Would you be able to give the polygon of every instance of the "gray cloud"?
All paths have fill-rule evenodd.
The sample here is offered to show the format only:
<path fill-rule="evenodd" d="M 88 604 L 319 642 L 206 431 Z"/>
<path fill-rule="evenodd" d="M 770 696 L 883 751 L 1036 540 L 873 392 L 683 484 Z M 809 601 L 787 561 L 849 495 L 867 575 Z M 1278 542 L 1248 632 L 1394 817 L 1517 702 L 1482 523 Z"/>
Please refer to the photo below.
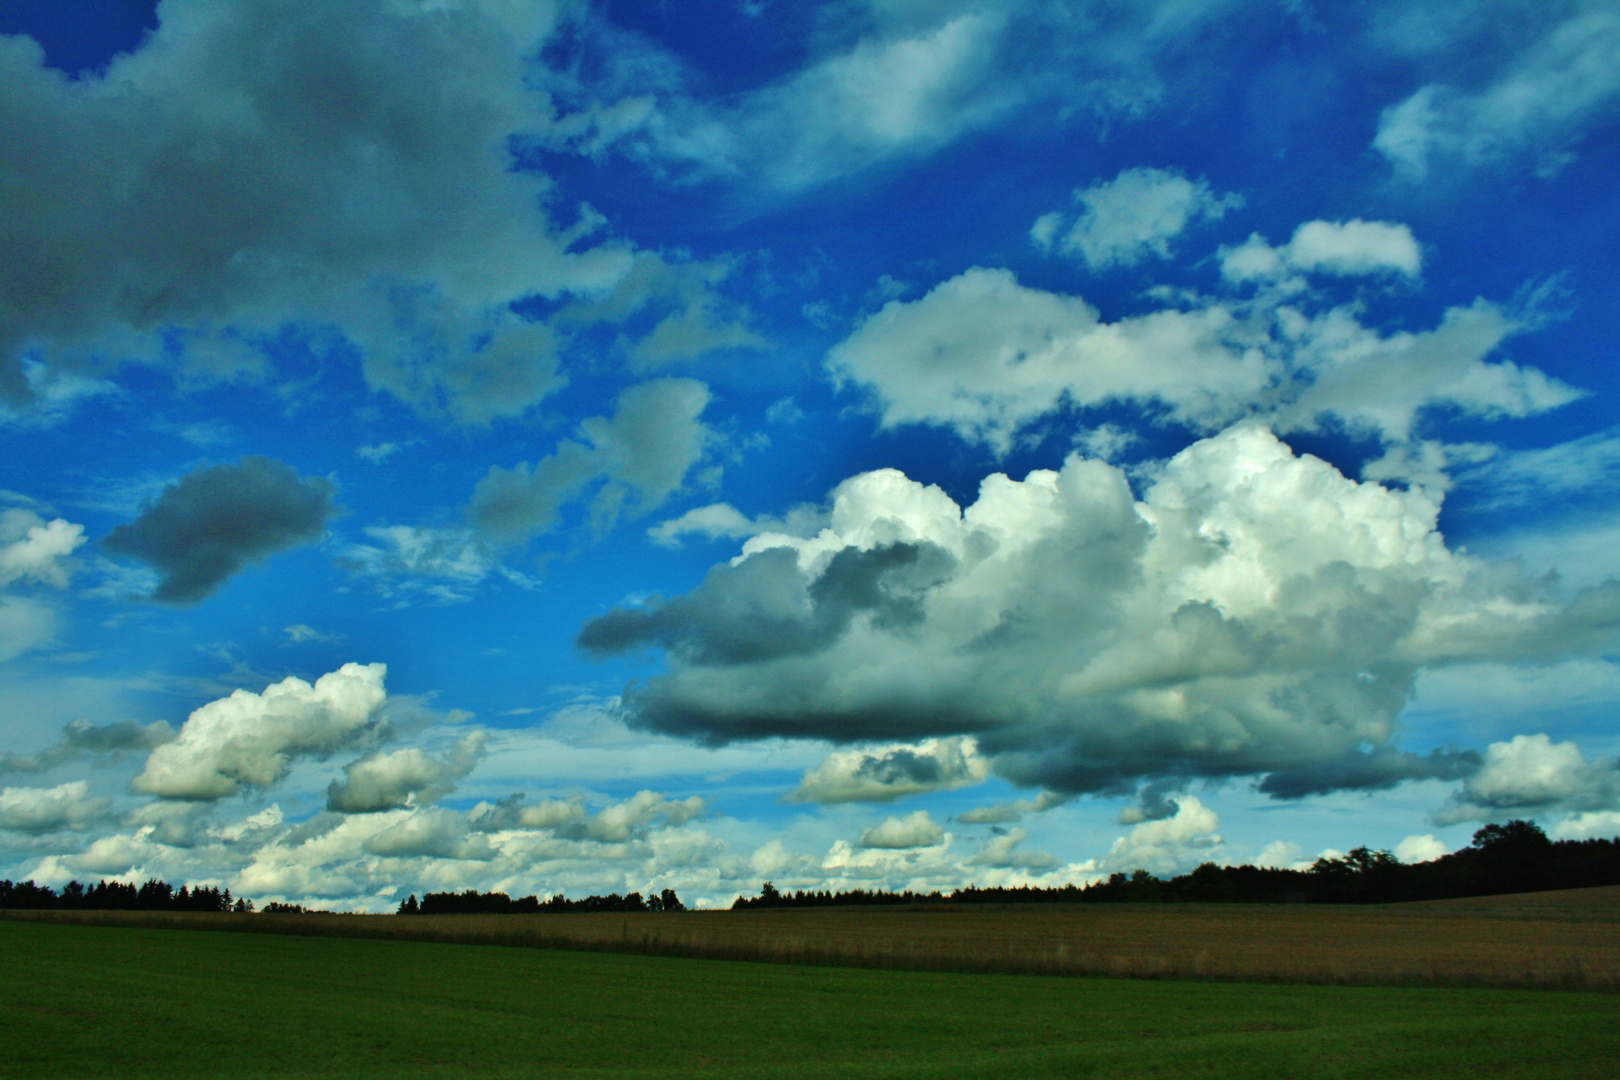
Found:
<path fill-rule="evenodd" d="M 861 846 L 868 848 L 891 849 L 906 849 L 931 846 L 940 843 L 944 838 L 944 828 L 933 820 L 926 810 L 919 810 L 903 818 L 890 816 L 879 824 L 864 831 L 861 837 Z"/>
<path fill-rule="evenodd" d="M 28 755 L 0 753 L 0 772 L 41 773 L 62 764 L 88 756 L 129 752 L 147 752 L 174 739 L 177 732 L 167 723 L 159 720 L 146 726 L 130 721 L 97 726 L 82 718 L 66 724 L 57 742 L 39 753 Z"/>
<path fill-rule="evenodd" d="M 28 787 L 0 789 L 0 829 L 34 835 L 40 835 L 65 829 L 82 829 L 110 817 L 112 806 L 110 797 L 89 797 L 87 782 L 73 781 L 49 789 Z"/>
<path fill-rule="evenodd" d="M 336 488 L 322 477 L 302 478 L 287 464 L 264 457 L 247 457 L 238 464 L 207 467 L 188 474 L 169 487 L 135 521 L 115 528 L 101 543 L 107 552 L 138 558 L 157 569 L 163 577 L 150 599 L 163 603 L 192 604 L 206 598 L 250 562 L 259 561 L 294 546 L 320 539 L 327 519 L 337 512 L 331 500 Z"/>
<path fill-rule="evenodd" d="M 474 525 L 504 540 L 519 541 L 550 528 L 562 507 L 599 483 L 590 511 L 599 528 L 612 524 L 621 513 L 653 510 L 677 490 L 717 437 L 700 419 L 711 398 L 706 385 L 691 379 L 658 379 L 626 389 L 619 397 L 614 417 L 591 417 L 579 424 L 582 441 L 564 440 L 552 454 L 532 464 L 522 463 L 512 468 L 493 467 L 477 485 L 467 511 Z"/>
<path fill-rule="evenodd" d="M 835 752 L 814 768 L 806 770 L 798 787 L 786 797 L 786 801 L 804 803 L 889 802 L 899 798 L 939 790 L 948 790 L 983 781 L 989 774 L 989 763 L 979 754 L 972 738 L 929 739 L 914 745 L 898 745 L 861 750 Z"/>
<path fill-rule="evenodd" d="M 754 538 L 689 594 L 593 619 L 580 631 L 580 645 L 601 656 L 648 645 L 667 651 L 666 670 L 624 692 L 632 723 L 713 743 L 780 735 L 855 742 L 971 734 L 998 774 L 1020 785 L 1062 793 L 1125 792 L 1160 778 L 1276 777 L 1268 790 L 1281 798 L 1342 787 L 1382 787 L 1406 778 L 1466 775 L 1475 759 L 1449 750 L 1424 758 L 1395 752 L 1396 724 L 1421 669 L 1469 661 L 1551 659 L 1612 649 L 1620 619 L 1620 586 L 1602 586 L 1563 602 L 1553 584 L 1449 550 L 1437 529 L 1433 495 L 1350 480 L 1321 460 L 1295 454 L 1263 428 L 1242 426 L 1193 445 L 1167 463 L 1138 502 L 1120 469 L 1073 456 L 1059 472 L 1036 471 L 1022 481 L 991 475 L 968 508 L 891 470 L 862 474 L 835 490 L 827 528 L 806 539 L 771 532 Z"/>

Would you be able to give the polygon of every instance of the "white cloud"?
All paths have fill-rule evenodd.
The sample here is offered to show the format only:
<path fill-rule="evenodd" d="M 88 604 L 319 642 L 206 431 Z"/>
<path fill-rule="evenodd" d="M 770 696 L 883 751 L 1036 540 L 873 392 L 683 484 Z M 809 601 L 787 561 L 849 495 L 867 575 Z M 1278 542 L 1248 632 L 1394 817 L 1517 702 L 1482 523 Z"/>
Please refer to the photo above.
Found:
<path fill-rule="evenodd" d="M 1177 811 L 1172 816 L 1135 825 L 1126 836 L 1116 839 L 1109 851 L 1094 867 L 1100 872 L 1127 872 L 1137 869 L 1145 869 L 1157 875 L 1178 873 L 1193 864 L 1210 861 L 1212 850 L 1220 846 L 1223 840 L 1215 831 L 1219 825 L 1219 816 L 1190 795 L 1177 798 Z"/>
<path fill-rule="evenodd" d="M 667 651 L 666 670 L 628 692 L 625 704 L 648 729 L 714 741 L 773 736 L 859 742 L 972 733 L 999 776 L 1061 792 L 1105 791 L 1161 776 L 1267 776 L 1268 791 L 1286 798 L 1340 787 L 1377 788 L 1420 777 L 1461 778 L 1478 760 L 1465 754 L 1404 755 L 1391 745 L 1419 670 L 1472 661 L 1550 662 L 1609 650 L 1620 587 L 1595 589 L 1566 604 L 1549 585 L 1449 550 L 1436 527 L 1439 504 L 1430 494 L 1348 479 L 1320 459 L 1296 455 L 1263 428 L 1239 427 L 1192 445 L 1168 462 L 1138 502 L 1119 468 L 1072 456 L 1060 471 L 1034 471 L 1021 482 L 993 474 L 968 508 L 892 469 L 861 474 L 834 489 L 827 527 L 811 538 L 763 533 L 687 595 L 611 612 L 585 625 L 578 643 L 600 656 L 654 645 Z"/>
<path fill-rule="evenodd" d="M 1074 191 L 1074 200 L 1086 208 L 1060 238 L 1066 218 L 1057 212 L 1041 216 L 1030 231 L 1036 247 L 1079 256 L 1094 269 L 1135 265 L 1150 257 L 1170 258 L 1170 242 L 1198 219 L 1217 219 L 1243 204 L 1240 195 L 1216 195 L 1205 180 L 1191 181 L 1176 172 L 1150 168 L 1123 169 L 1115 179 Z"/>
<path fill-rule="evenodd" d="M 1573 740 L 1555 744 L 1547 734 L 1517 735 L 1511 741 L 1491 743 L 1482 764 L 1434 817 L 1437 825 L 1472 820 L 1487 820 L 1515 813 L 1552 810 L 1575 811 L 1609 811 L 1620 808 L 1620 766 L 1611 758 L 1589 763 Z"/>
<path fill-rule="evenodd" d="M 762 530 L 756 526 L 755 522 L 727 503 L 719 503 L 692 509 L 676 518 L 665 521 L 647 530 L 647 535 L 662 547 L 680 547 L 680 538 L 687 535 L 699 534 L 710 540 L 720 538 L 741 539 Z"/>
<path fill-rule="evenodd" d="M 349 663 L 311 684 L 292 676 L 258 694 L 242 690 L 198 708 L 188 717 L 176 740 L 154 749 L 143 770 L 131 783 L 134 790 L 167 798 L 211 800 L 233 795 L 245 785 L 263 788 L 281 781 L 297 756 L 323 756 L 353 746 L 370 732 L 388 697 L 383 687 L 386 665 Z"/>
<path fill-rule="evenodd" d="M 0 511 L 0 586 L 26 579 L 61 588 L 68 584 L 70 570 L 67 561 L 70 555 L 85 542 L 83 526 L 58 518 L 47 522 L 29 509 L 9 508 Z"/>
<path fill-rule="evenodd" d="M 455 789 L 457 783 L 474 769 L 483 756 L 488 735 L 480 731 L 466 735 L 441 756 L 434 756 L 417 747 L 408 747 L 393 751 L 377 751 L 345 766 L 343 780 L 333 780 L 327 791 L 328 810 L 346 813 L 365 813 L 423 804 L 442 797 Z"/>
<path fill-rule="evenodd" d="M 1396 845 L 1393 853 L 1400 862 L 1410 864 L 1434 861 L 1449 853 L 1449 847 L 1430 834 L 1407 836 Z"/>
<path fill-rule="evenodd" d="M 81 829 L 105 819 L 111 814 L 111 798 L 89 796 L 87 782 L 81 780 L 65 783 L 51 788 L 9 787 L 0 790 L 0 829 L 31 834 L 43 834 L 66 829 Z"/>
<path fill-rule="evenodd" d="M 1346 222 L 1312 221 L 1299 225 L 1289 243 L 1275 249 L 1257 233 L 1239 247 L 1221 249 L 1222 276 L 1230 282 L 1276 279 L 1291 273 L 1314 273 L 1348 277 L 1392 273 L 1416 278 L 1421 272 L 1422 252 L 1409 228 L 1403 224 L 1355 219 Z"/>
<path fill-rule="evenodd" d="M 901 849 L 928 847 L 941 843 L 946 835 L 942 826 L 935 822 L 926 810 L 919 810 L 903 818 L 892 816 L 863 832 L 861 838 L 861 845 L 868 848 Z"/>
<path fill-rule="evenodd" d="M 435 528 L 403 525 L 369 526 L 363 530 L 370 543 L 350 543 L 337 552 L 336 561 L 350 571 L 371 578 L 374 586 L 385 596 L 402 604 L 421 599 L 433 603 L 465 602 L 491 573 L 499 572 L 521 583 L 524 579 L 502 567 L 490 541 L 475 530 L 464 528 Z"/>
<path fill-rule="evenodd" d="M 1423 181 L 1437 165 L 1457 163 L 1476 167 L 1531 153 L 1539 155 L 1538 172 L 1554 173 L 1572 157 L 1571 148 L 1598 123 L 1610 116 L 1620 93 L 1620 16 L 1608 2 L 1579 3 L 1569 17 L 1528 43 L 1494 80 L 1471 91 L 1444 84 L 1428 84 L 1382 113 L 1373 145 L 1405 180 Z"/>
<path fill-rule="evenodd" d="M 1019 821 L 1027 814 L 1041 813 L 1071 801 L 1073 797 L 1043 790 L 1035 798 L 1019 800 L 1009 803 L 975 808 L 959 815 L 958 820 L 970 824 L 1003 824 Z"/>
<path fill-rule="evenodd" d="M 1620 811 L 1595 811 L 1586 813 L 1567 819 L 1554 828 L 1552 835 L 1556 840 L 1578 840 L 1604 838 L 1620 838 Z"/>
<path fill-rule="evenodd" d="M 583 796 L 527 804 L 518 795 L 493 805 L 483 804 L 471 814 L 478 827 L 487 830 L 522 829 L 543 829 L 562 839 L 617 843 L 643 838 L 654 826 L 671 827 L 682 825 L 704 813 L 705 801 L 697 795 L 683 800 L 670 800 L 658 792 L 643 790 L 628 799 L 607 805 L 593 815 Z"/>
<path fill-rule="evenodd" d="M 0 595 L 0 662 L 8 661 L 26 653 L 34 651 L 53 642 L 60 631 L 62 621 L 54 607 L 35 599 Z"/>
<path fill-rule="evenodd" d="M 836 380 L 871 390 L 886 428 L 931 423 L 1006 453 L 1021 430 L 1065 407 L 1135 406 L 1157 419 L 1212 432 L 1244 416 L 1266 418 L 1283 430 L 1313 430 L 1326 419 L 1398 444 L 1410 438 L 1423 410 L 1444 405 L 1484 419 L 1530 416 L 1575 400 L 1582 394 L 1533 368 L 1486 359 L 1523 324 L 1486 300 L 1448 309 L 1434 330 L 1382 334 L 1362 324 L 1352 305 L 1322 309 L 1269 292 L 1247 305 L 1202 299 L 1185 309 L 1163 309 L 1106 323 L 1084 299 L 1021 286 L 1007 270 L 973 268 L 942 283 L 914 302 L 891 301 L 827 353 L 827 366 Z M 1321 244 L 1312 255 L 1319 267 L 1371 266 L 1379 259 L 1404 259 L 1398 242 L 1352 240 Z"/>
<path fill-rule="evenodd" d="M 805 771 L 798 787 L 786 798 L 791 802 L 828 803 L 859 802 L 883 802 L 939 790 L 950 790 L 984 781 L 989 775 L 989 762 L 979 754 L 972 738 L 927 739 L 915 744 L 889 744 L 865 749 L 836 751 L 814 768 Z"/>

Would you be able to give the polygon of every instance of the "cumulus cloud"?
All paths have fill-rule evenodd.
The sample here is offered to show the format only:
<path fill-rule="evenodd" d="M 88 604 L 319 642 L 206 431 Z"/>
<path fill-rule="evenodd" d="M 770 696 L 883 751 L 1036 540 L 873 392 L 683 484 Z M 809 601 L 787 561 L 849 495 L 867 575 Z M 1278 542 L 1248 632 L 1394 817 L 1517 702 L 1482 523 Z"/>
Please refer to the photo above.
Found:
<path fill-rule="evenodd" d="M 1107 854 L 1090 869 L 1108 872 L 1123 872 L 1144 868 L 1155 874 L 1173 874 L 1193 863 L 1208 861 L 1211 850 L 1223 842 L 1215 830 L 1219 827 L 1219 817 L 1194 797 L 1182 796 L 1176 800 L 1176 812 L 1168 817 L 1143 822 L 1134 826 L 1127 835 L 1116 839 Z"/>
<path fill-rule="evenodd" d="M 1057 211 L 1041 216 L 1031 230 L 1031 238 L 1039 248 L 1079 256 L 1094 269 L 1134 265 L 1151 257 L 1169 259 L 1171 241 L 1197 220 L 1221 218 L 1229 210 L 1243 205 L 1240 195 L 1216 195 L 1205 180 L 1191 181 L 1177 172 L 1150 168 L 1123 169 L 1115 179 L 1073 191 L 1074 201 L 1085 208 L 1070 224 L 1067 215 Z"/>
<path fill-rule="evenodd" d="M 1024 799 L 1002 804 L 974 808 L 958 816 L 958 820 L 970 824 L 1004 824 L 1018 821 L 1028 814 L 1040 813 L 1071 801 L 1071 796 L 1044 791 L 1032 799 Z"/>
<path fill-rule="evenodd" d="M 601 219 L 588 213 L 567 229 L 553 224 L 541 208 L 552 187 L 541 173 L 510 168 L 509 136 L 536 121 L 538 101 L 525 86 L 525 61 L 573 6 L 566 3 L 399 4 L 381 0 L 329 0 L 293 5 L 262 1 L 233 5 L 228 17 L 207 0 L 168 0 L 158 10 L 159 26 L 134 53 L 114 58 L 104 74 L 70 79 L 44 65 L 42 49 L 24 36 L 0 40 L 0 128 L 17 134 L 0 140 L 0 169 L 10 180 L 3 218 L 11 241 L 0 260 L 0 392 L 14 405 L 42 392 L 24 375 L 23 354 L 35 349 L 54 373 L 101 360 L 177 358 L 186 374 L 225 378 L 264 374 L 267 344 L 289 323 L 325 352 L 333 325 L 359 346 L 367 382 L 423 411 L 472 424 L 521 413 L 561 386 L 555 333 L 512 313 L 513 300 L 593 294 L 612 288 L 633 261 L 628 244 L 589 241 Z M 98 227 L 81 227 L 88 209 Z"/>
<path fill-rule="evenodd" d="M 1464 781 L 1462 787 L 1435 816 L 1436 824 L 1451 824 L 1462 821 L 1487 820 L 1520 813 L 1540 811 L 1591 812 L 1620 809 L 1620 767 L 1612 758 L 1589 762 L 1572 740 L 1555 744 L 1547 734 L 1517 735 L 1510 741 L 1493 743 L 1487 748 L 1483 764 Z"/>
<path fill-rule="evenodd" d="M 364 850 L 375 855 L 398 857 L 424 856 L 457 860 L 486 861 L 495 857 L 496 852 L 485 836 L 467 832 L 463 814 L 437 808 L 430 808 L 415 812 L 366 839 L 363 843 Z"/>
<path fill-rule="evenodd" d="M 1292 273 L 1313 273 L 1349 277 L 1392 273 L 1414 278 L 1421 272 L 1422 252 L 1409 228 L 1403 224 L 1355 219 L 1347 222 L 1311 221 L 1298 226 L 1290 242 L 1277 249 L 1256 233 L 1242 245 L 1221 250 L 1221 273 L 1230 282 L 1277 279 Z"/>
<path fill-rule="evenodd" d="M 83 526 L 56 517 L 48 522 L 32 511 L 24 508 L 8 508 L 0 511 L 0 586 L 28 580 L 61 588 L 69 583 L 68 557 L 85 542 Z"/>
<path fill-rule="evenodd" d="M 82 829 L 110 817 L 112 803 L 110 797 L 89 797 L 87 781 L 74 781 L 50 788 L 8 787 L 0 790 L 0 829 L 34 835 L 39 835 L 69 829 Z"/>
<path fill-rule="evenodd" d="M 919 810 L 903 818 L 891 816 L 880 823 L 862 832 L 861 845 L 868 848 L 903 849 L 933 846 L 943 841 L 946 835 L 942 826 L 935 822 L 926 810 Z"/>
<path fill-rule="evenodd" d="M 885 802 L 938 790 L 949 790 L 981 782 L 989 776 L 989 762 L 977 752 L 977 745 L 972 738 L 927 739 L 914 745 L 894 744 L 862 750 L 836 751 L 814 768 L 806 770 L 798 787 L 787 796 L 787 801 L 812 803 Z"/>
<path fill-rule="evenodd" d="M 348 663 L 311 684 L 292 676 L 256 694 L 242 689 L 199 708 L 188 717 L 176 739 L 152 750 L 141 773 L 132 780 L 132 790 L 171 799 L 214 800 L 234 794 L 245 787 L 267 788 L 285 777 L 295 757 L 323 757 L 353 746 L 372 733 L 387 697 L 384 687 L 386 665 Z"/>
<path fill-rule="evenodd" d="M 482 759 L 488 738 L 485 732 L 473 732 L 460 740 L 444 754 L 435 756 L 415 746 L 387 752 L 377 751 L 345 766 L 343 780 L 333 780 L 327 791 L 327 809 L 344 813 L 366 813 L 428 803 L 448 794 Z"/>
<path fill-rule="evenodd" d="M 1442 83 L 1428 84 L 1382 113 L 1373 145 L 1405 180 L 1422 181 L 1440 164 L 1487 165 L 1530 153 L 1537 156 L 1538 172 L 1554 173 L 1573 157 L 1572 148 L 1599 121 L 1611 115 L 1620 94 L 1620 13 L 1600 0 L 1576 4 L 1566 17 L 1530 41 L 1493 80 L 1469 90 Z"/>
<path fill-rule="evenodd" d="M 1406 836 L 1395 848 L 1394 855 L 1401 863 L 1412 864 L 1434 861 L 1449 853 L 1448 847 L 1431 834 Z"/>
<path fill-rule="evenodd" d="M 0 772 L 17 772 L 38 773 L 87 756 L 139 751 L 146 752 L 173 740 L 177 734 L 169 724 L 161 720 L 145 725 L 130 721 L 98 726 L 83 718 L 66 724 L 57 742 L 43 751 L 27 755 L 0 753 Z"/>
<path fill-rule="evenodd" d="M 1063 793 L 1114 791 L 1162 777 L 1280 776 L 1278 794 L 1388 784 L 1397 775 L 1439 775 L 1470 763 L 1443 755 L 1419 759 L 1388 752 L 1420 669 L 1488 659 L 1555 659 L 1611 649 L 1620 616 L 1620 586 L 1602 585 L 1565 604 L 1547 583 L 1449 550 L 1436 527 L 1439 504 L 1430 494 L 1351 480 L 1318 458 L 1297 455 L 1263 428 L 1245 426 L 1196 443 L 1169 460 L 1138 502 L 1119 468 L 1074 456 L 1058 471 L 1034 471 L 1021 482 L 993 474 L 968 508 L 892 469 L 862 474 L 835 488 L 826 529 L 807 538 L 769 532 L 753 538 L 688 594 L 611 612 L 584 625 L 578 643 L 599 656 L 652 646 L 667 651 L 665 672 L 628 688 L 624 701 L 633 723 L 710 742 L 777 736 L 856 742 L 972 734 L 999 776 Z"/>
<path fill-rule="evenodd" d="M 261 561 L 288 548 L 320 539 L 327 520 L 337 512 L 331 500 L 335 490 L 330 482 L 319 477 L 302 478 L 287 464 L 264 457 L 247 457 L 238 464 L 207 467 L 193 471 L 171 485 L 132 522 L 117 527 L 101 542 L 104 550 L 145 561 L 162 575 L 151 599 L 162 603 L 191 604 L 205 599 L 250 562 Z"/>
<path fill-rule="evenodd" d="M 599 525 L 611 524 L 622 511 L 644 512 L 658 506 L 680 487 L 717 436 L 699 419 L 711 398 L 706 385 L 691 379 L 658 379 L 632 387 L 620 394 L 614 417 L 591 417 L 580 424 L 581 441 L 563 440 L 554 453 L 532 464 L 522 463 L 512 468 L 493 467 L 477 486 L 467 511 L 474 525 L 503 540 L 517 541 L 550 528 L 562 506 L 600 480 L 590 511 Z"/>

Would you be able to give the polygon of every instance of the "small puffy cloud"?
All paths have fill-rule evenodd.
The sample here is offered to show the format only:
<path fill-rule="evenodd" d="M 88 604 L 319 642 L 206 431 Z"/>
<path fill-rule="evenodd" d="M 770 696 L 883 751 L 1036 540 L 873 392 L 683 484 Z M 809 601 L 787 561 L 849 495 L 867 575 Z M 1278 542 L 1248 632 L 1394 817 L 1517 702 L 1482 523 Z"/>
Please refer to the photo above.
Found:
<path fill-rule="evenodd" d="M 1085 209 L 1064 232 L 1066 217 L 1057 211 L 1040 217 L 1031 230 L 1031 238 L 1038 247 L 1079 256 L 1094 269 L 1134 265 L 1150 257 L 1170 258 L 1170 241 L 1199 219 L 1216 219 L 1242 205 L 1243 199 L 1235 194 L 1217 195 L 1204 180 L 1191 181 L 1177 172 L 1150 168 L 1123 169 L 1115 179 L 1074 191 L 1074 201 Z"/>
<path fill-rule="evenodd" d="M 1495 79 L 1470 91 L 1446 84 L 1428 84 L 1382 113 L 1372 146 L 1393 166 L 1397 176 L 1413 182 L 1425 180 L 1436 166 L 1450 164 L 1478 167 L 1529 154 L 1537 155 L 1538 173 L 1555 173 L 1573 157 L 1571 149 L 1595 122 L 1610 115 L 1620 95 L 1620 13 L 1602 2 L 1577 4 L 1567 17 L 1527 44 Z"/>
<path fill-rule="evenodd" d="M 590 508 L 598 525 L 609 525 L 627 508 L 643 512 L 657 507 L 677 490 L 717 437 L 700 419 L 711 398 L 706 385 L 691 379 L 658 379 L 629 388 L 620 395 L 614 417 L 591 417 L 580 424 L 581 441 L 564 440 L 553 454 L 530 465 L 526 462 L 509 469 L 494 466 L 478 484 L 467 511 L 474 525 L 502 540 L 519 541 L 550 528 L 563 505 L 581 496 L 588 486 L 601 482 Z"/>
<path fill-rule="evenodd" d="M 41 752 L 28 755 L 0 753 L 0 772 L 43 772 L 62 764 L 88 756 L 152 750 L 173 740 L 176 736 L 174 729 L 162 720 L 145 725 L 127 721 L 106 725 L 93 725 L 88 720 L 80 719 L 67 724 L 57 742 Z"/>
<path fill-rule="evenodd" d="M 170 486 L 133 522 L 115 528 L 101 543 L 106 551 L 146 561 L 162 575 L 151 599 L 163 603 L 192 604 L 205 599 L 250 562 L 260 561 L 294 546 L 317 541 L 323 534 L 326 521 L 336 513 L 333 484 L 322 478 L 302 478 L 287 464 L 264 457 L 247 457 L 238 464 L 207 467 L 192 472 Z"/>
<path fill-rule="evenodd" d="M 928 739 L 914 745 L 894 744 L 862 750 L 836 751 L 814 768 L 806 770 L 798 787 L 787 796 L 787 801 L 807 803 L 883 802 L 939 790 L 949 790 L 981 782 L 989 776 L 989 762 L 979 754 L 972 738 Z"/>
<path fill-rule="evenodd" d="M 1579 840 L 1601 838 L 1620 838 L 1620 811 L 1590 811 L 1565 820 L 1555 827 L 1552 834 L 1555 840 Z"/>
<path fill-rule="evenodd" d="M 1016 827 L 1003 834 L 992 836 L 963 864 L 969 868 L 983 867 L 1035 872 L 1052 870 L 1059 865 L 1059 860 L 1050 853 L 1019 849 L 1028 836 L 1027 830 Z"/>
<path fill-rule="evenodd" d="M 400 444 L 392 441 L 386 441 L 381 443 L 364 445 L 357 447 L 355 452 L 357 456 L 374 464 L 380 464 L 401 451 L 405 447 Z"/>
<path fill-rule="evenodd" d="M 1044 790 L 1032 799 L 1017 800 L 1013 802 L 975 808 L 957 816 L 957 820 L 970 824 L 1004 824 L 1018 821 L 1028 814 L 1040 813 L 1071 801 L 1072 797 Z"/>
<path fill-rule="evenodd" d="M 1568 812 L 1614 810 L 1620 807 L 1620 765 L 1610 758 L 1589 763 L 1573 740 L 1555 744 L 1547 734 L 1517 735 L 1511 741 L 1492 743 L 1486 750 L 1483 764 L 1470 776 L 1435 817 L 1437 825 L 1472 820 L 1486 820 L 1522 812 L 1561 810 Z"/>
<path fill-rule="evenodd" d="M 648 529 L 648 537 L 661 546 L 673 548 L 680 546 L 681 537 L 697 533 L 709 539 L 725 538 L 741 539 L 762 531 L 753 520 L 725 502 L 697 508 Z"/>
<path fill-rule="evenodd" d="M 109 797 L 89 797 L 87 781 L 74 781 L 50 788 L 8 787 L 0 790 L 0 829 L 34 835 L 39 835 L 67 829 L 82 829 L 105 819 L 111 815 L 112 802 Z"/>
<path fill-rule="evenodd" d="M 665 651 L 665 670 L 628 690 L 623 701 L 633 724 L 711 743 L 774 737 L 903 742 L 971 734 L 998 776 L 1060 793 L 1117 792 L 1160 778 L 1278 777 L 1271 793 L 1284 798 L 1339 788 L 1377 789 L 1407 778 L 1466 775 L 1478 762 L 1463 752 L 1409 755 L 1393 748 L 1418 672 L 1469 661 L 1551 662 L 1613 649 L 1620 586 L 1602 585 L 1565 600 L 1553 582 L 1527 578 L 1512 564 L 1493 565 L 1449 549 L 1437 527 L 1439 504 L 1429 493 L 1352 480 L 1318 458 L 1296 454 L 1263 428 L 1244 426 L 1195 443 L 1164 464 L 1138 500 L 1120 468 L 1072 456 L 1061 470 L 987 477 L 968 507 L 891 469 L 861 474 L 835 488 L 825 528 L 810 536 L 761 533 L 686 594 L 614 610 L 585 624 L 577 642 L 599 656 L 655 647 Z"/>
<path fill-rule="evenodd" d="M 155 748 L 131 786 L 136 791 L 172 799 L 215 800 L 234 794 L 244 786 L 265 788 L 284 778 L 296 757 L 322 757 L 350 747 L 369 735 L 387 699 L 384 683 L 386 665 L 349 663 L 310 684 L 293 676 L 257 694 L 242 689 L 201 707 L 190 715 L 175 740 Z"/>
<path fill-rule="evenodd" d="M 1281 868 L 1302 869 L 1310 865 L 1310 860 L 1302 860 L 1302 850 L 1296 842 L 1278 840 L 1269 843 L 1263 847 L 1253 861 L 1253 865 L 1264 868 Z"/>
<path fill-rule="evenodd" d="M 474 732 L 461 739 L 446 754 L 434 756 L 415 746 L 389 752 L 377 751 L 345 766 L 343 780 L 333 780 L 327 791 L 327 809 L 344 813 L 366 813 L 400 808 L 430 802 L 447 794 L 476 766 L 483 756 L 488 737 L 484 732 Z"/>
<path fill-rule="evenodd" d="M 66 587 L 69 578 L 68 557 L 85 542 L 83 527 L 60 518 L 46 521 L 33 511 L 22 508 L 0 509 L 0 587 L 23 579 L 58 587 Z"/>
<path fill-rule="evenodd" d="M 1097 866 L 1099 870 L 1115 872 L 1145 869 L 1156 874 L 1175 873 L 1190 863 L 1208 861 L 1210 850 L 1223 843 L 1217 832 L 1219 817 L 1191 795 L 1177 798 L 1177 810 L 1172 816 L 1135 825 L 1126 836 L 1118 838 Z"/>
<path fill-rule="evenodd" d="M 1430 862 L 1440 858 L 1449 853 L 1448 847 L 1431 834 L 1406 836 L 1394 849 L 1394 855 L 1401 863 L 1412 864 Z"/>
<path fill-rule="evenodd" d="M 861 837 L 861 845 L 868 848 L 901 849 L 928 847 L 941 843 L 946 835 L 942 826 L 933 820 L 927 810 L 920 810 L 904 817 L 890 816 L 877 825 L 865 830 Z"/>
<path fill-rule="evenodd" d="M 1312 221 L 1298 226 L 1290 242 L 1276 249 L 1256 233 L 1240 246 L 1221 249 L 1221 275 L 1230 282 L 1279 279 L 1293 273 L 1312 273 L 1348 277 L 1394 273 L 1415 278 L 1421 271 L 1423 253 L 1408 227 L 1403 224 L 1354 219 L 1346 222 Z"/>

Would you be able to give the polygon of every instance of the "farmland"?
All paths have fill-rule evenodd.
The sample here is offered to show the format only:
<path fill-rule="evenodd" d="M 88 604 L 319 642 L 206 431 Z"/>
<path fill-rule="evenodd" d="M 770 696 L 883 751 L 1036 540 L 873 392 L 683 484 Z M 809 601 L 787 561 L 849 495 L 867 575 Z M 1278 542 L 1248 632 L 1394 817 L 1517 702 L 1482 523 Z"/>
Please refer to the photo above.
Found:
<path fill-rule="evenodd" d="M 1500 897 L 1381 906 L 1185 904 L 936 906 L 617 914 L 378 916 L 110 912 L 4 913 L 7 917 L 154 928 L 184 928 L 625 952 L 682 957 L 915 970 L 1323 983 L 1620 989 L 1620 886 Z"/>
<path fill-rule="evenodd" d="M 1325 986 L 885 971 L 373 939 L 162 930 L 7 920 L 0 923 L 0 1076 L 15 1077 L 374 1077 L 398 1080 L 450 1077 L 1099 1077 L 1607 1077 L 1620 1050 L 1614 994 L 1468 988 Z"/>

